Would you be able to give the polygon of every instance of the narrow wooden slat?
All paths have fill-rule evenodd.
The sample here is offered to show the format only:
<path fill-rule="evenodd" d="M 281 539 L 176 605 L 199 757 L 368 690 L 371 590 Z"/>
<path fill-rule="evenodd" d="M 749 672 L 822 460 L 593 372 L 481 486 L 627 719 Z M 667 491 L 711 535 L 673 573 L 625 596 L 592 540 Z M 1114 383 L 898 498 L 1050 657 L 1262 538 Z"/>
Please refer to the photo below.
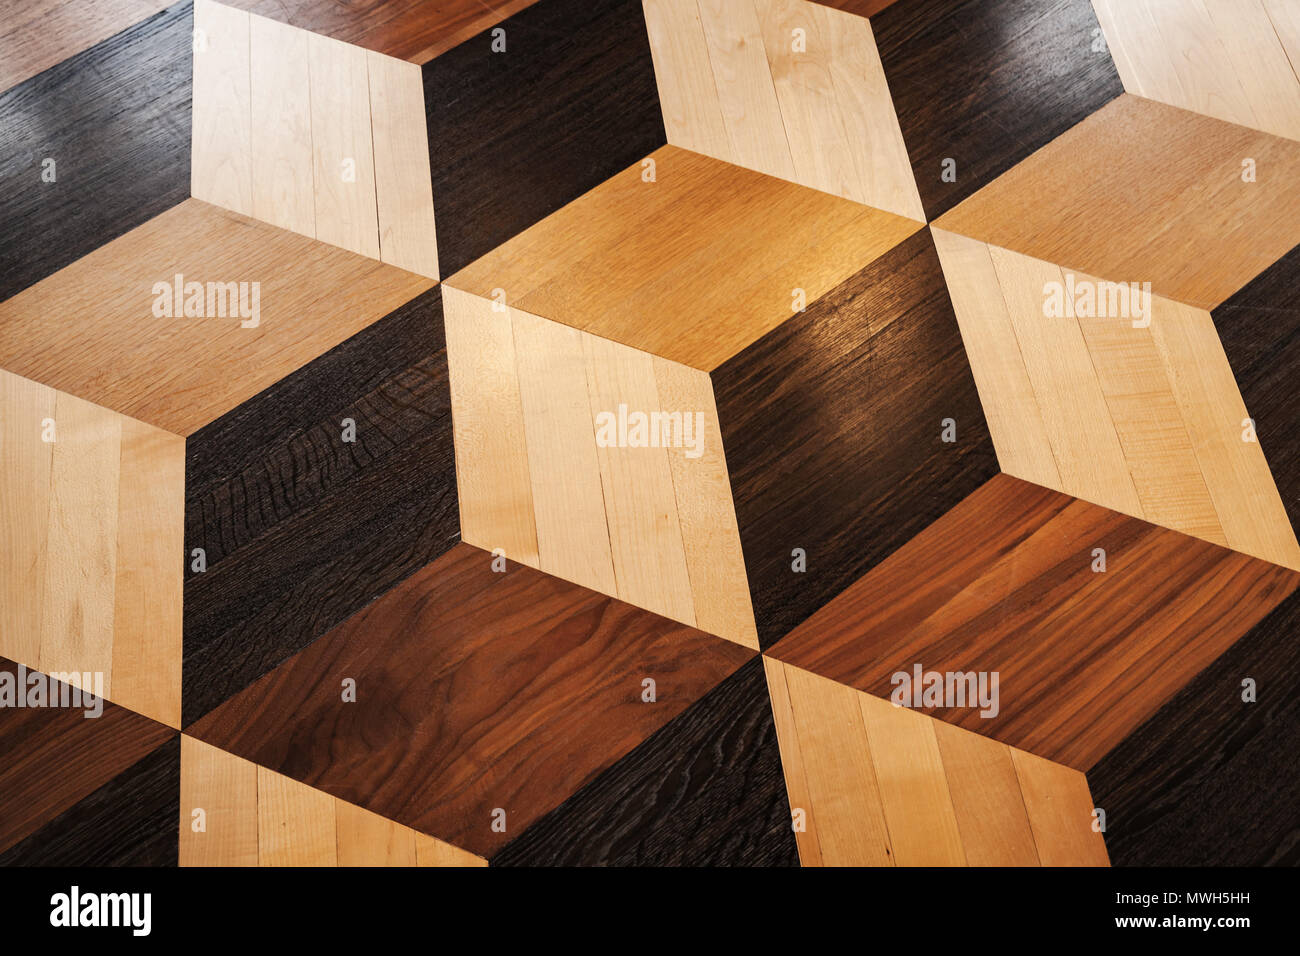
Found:
<path fill-rule="evenodd" d="M 520 395 L 512 328 L 509 312 L 494 312 L 492 302 L 444 286 L 443 297 L 456 453 L 457 484 L 460 504 L 462 538 L 489 550 L 503 548 L 510 559 L 535 566 L 538 561 L 538 546 L 525 437 L 524 415 Z"/>
<path fill-rule="evenodd" d="M 259 859 L 258 818 L 258 768 L 250 762 L 186 735 L 181 735 L 180 851 L 179 862 L 180 866 L 257 866 Z M 203 809 L 203 832 L 195 832 L 194 809 Z"/>
<path fill-rule="evenodd" d="M 307 236 L 315 236 L 315 204 L 310 73 L 307 32 L 258 16 L 250 16 L 252 217 Z"/>
<path fill-rule="evenodd" d="M 616 597 L 618 593 L 587 382 L 582 332 L 511 308 L 505 323 L 513 329 L 513 353 L 516 363 L 527 454 L 527 471 L 536 523 L 538 567 L 543 571 Z"/>
<path fill-rule="evenodd" d="M 337 837 L 337 865 L 342 866 L 416 866 L 416 832 L 367 810 L 341 800 L 334 800 Z"/>
<path fill-rule="evenodd" d="M 336 826 L 336 799 L 328 794 L 258 765 L 257 776 L 258 858 L 260 866 L 335 866 L 338 862 Z"/>
<path fill-rule="evenodd" d="M 370 113 L 373 141 L 380 253 L 382 261 L 434 279 L 439 277 L 433 198 L 429 162 L 429 150 L 421 72 L 417 66 L 372 51 L 367 54 Z"/>
<path fill-rule="evenodd" d="M 696 4 L 677 0 L 644 0 L 645 18 L 668 143 L 723 160 L 730 155 L 730 141 L 719 102 L 704 29 Z"/>
<path fill-rule="evenodd" d="M 121 416 L 121 460 L 118 487 L 116 572 L 112 669 L 114 701 L 178 729 L 181 722 L 182 603 L 184 555 L 185 439 Z"/>
<path fill-rule="evenodd" d="M 417 866 L 424 867 L 487 867 L 487 860 L 450 844 L 416 831 L 415 839 Z"/>
<path fill-rule="evenodd" d="M 1093 830 L 1093 805 L 1086 778 L 1083 773 L 1020 750 L 1012 749 L 1011 754 L 1020 784 L 1039 856 L 1044 866 L 1108 866 L 1109 862 L 1102 833 Z"/>
<path fill-rule="evenodd" d="M 817 819 L 812 816 L 812 798 L 795 716 L 783 662 L 763 655 L 762 659 L 778 742 L 782 769 L 790 806 L 793 827 L 795 813 L 803 813 L 803 823 L 794 830 L 801 866 L 823 866 L 823 858 L 816 825 Z M 883 817 L 879 819 L 879 834 L 884 835 Z M 887 851 L 879 854 L 888 863 Z M 887 848 L 887 835 L 884 843 Z"/>
<path fill-rule="evenodd" d="M 250 15 L 210 0 L 194 0 L 195 41 L 192 126 L 191 196 L 246 215 L 254 215 L 252 159 L 252 106 L 250 76 Z"/>
<path fill-rule="evenodd" d="M 311 96 L 311 123 L 314 159 L 315 228 L 318 239 L 378 260 L 380 253 L 366 50 L 314 34 L 308 34 Z"/>

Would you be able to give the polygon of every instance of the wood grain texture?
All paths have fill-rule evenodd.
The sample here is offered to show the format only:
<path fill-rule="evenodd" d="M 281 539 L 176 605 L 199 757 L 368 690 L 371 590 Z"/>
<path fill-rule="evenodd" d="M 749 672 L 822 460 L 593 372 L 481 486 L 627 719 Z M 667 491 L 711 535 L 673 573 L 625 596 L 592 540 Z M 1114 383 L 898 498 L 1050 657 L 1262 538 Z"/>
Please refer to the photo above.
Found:
<path fill-rule="evenodd" d="M 164 0 L 39 0 L 34 2 L 6 9 L 6 22 L 0 29 L 0 91 L 7 90 L 145 20 L 167 7 Z"/>
<path fill-rule="evenodd" d="M 931 238 L 922 230 L 713 372 L 712 378 L 760 641 L 766 648 L 995 474 L 995 455 Z M 955 420 L 955 442 L 943 442 L 944 419 Z M 792 569 L 797 547 L 806 554 L 806 572 Z"/>
<path fill-rule="evenodd" d="M 1276 511 L 1273 501 L 1262 501 L 1241 523 L 1262 533 L 1276 533 L 1285 543 L 1300 526 L 1300 444 L 1295 437 L 1294 424 L 1300 417 L 1300 398 L 1290 383 L 1300 358 L 1300 313 L 1295 300 L 1300 288 L 1300 246 L 1289 252 L 1238 293 L 1213 311 L 1213 324 L 1244 401 L 1214 410 L 1226 424 L 1222 437 L 1253 469 L 1270 468 L 1290 523 L 1289 529 Z M 1259 443 L 1242 442 L 1242 422 L 1249 414 Z M 1202 330 L 1202 339 L 1208 339 L 1210 332 Z M 1197 342 L 1187 346 L 1205 348 Z"/>
<path fill-rule="evenodd" d="M 254 174 L 251 45 L 250 17 L 247 13 L 210 0 L 194 0 L 194 68 L 192 126 L 191 196 L 245 215 L 254 214 L 253 179 Z"/>
<path fill-rule="evenodd" d="M 461 543 L 189 728 L 188 733 L 318 789 L 487 858 L 734 672 L 753 653 L 517 564 L 495 573 L 491 554 Z M 356 701 L 342 701 L 343 679 L 356 681 Z M 655 701 L 642 701 L 644 677 L 656 681 Z M 492 827 L 496 809 L 504 811 L 504 832 Z"/>
<path fill-rule="evenodd" d="M 666 143 L 641 0 L 550 0 L 517 12 L 499 25 L 506 35 L 506 53 L 493 53 L 491 33 L 478 36 L 426 63 L 423 72 L 433 190 L 439 223 L 438 254 L 442 276 L 454 273 Z"/>
<path fill-rule="evenodd" d="M 123 705 L 175 727 L 180 725 L 181 553 L 184 439 L 22 378 L 0 371 L 0 455 L 5 460 L 4 508 L 0 515 L 0 653 L 13 660 L 45 671 L 100 675 L 100 692 Z M 68 680 L 82 687 L 79 675 Z"/>
<path fill-rule="evenodd" d="M 1099 834 L 1090 833 L 1091 801 L 1084 775 L 917 712 L 913 712 L 765 655 L 764 659 L 803 866 L 988 866 L 1105 865 L 1105 850 Z M 1074 815 L 1081 821 L 1082 835 L 1071 825 Z M 1018 773 L 1027 764 L 1034 772 Z"/>
<path fill-rule="evenodd" d="M 180 866 L 487 866 L 483 859 L 312 788 L 183 734 L 181 739 Z"/>
<path fill-rule="evenodd" d="M 1281 37 L 1290 11 L 1294 17 L 1294 5 L 1287 0 L 1243 0 L 1202 0 L 1192 3 L 1161 3 L 1156 0 L 1093 0 L 1093 5 L 1127 92 L 1293 139 L 1300 139 L 1300 80 Z"/>
<path fill-rule="evenodd" d="M 1091 50 L 1097 19 L 1088 0 L 911 0 L 891 4 L 870 20 L 925 212 L 932 221 L 1122 93 L 1123 87 L 1108 52 Z M 942 176 L 944 159 L 956 161 L 955 181 L 944 181 Z M 1107 168 L 1092 156 L 1087 160 L 1094 169 Z"/>
<path fill-rule="evenodd" d="M 759 661 L 754 658 L 511 842 L 492 858 L 492 865 L 605 866 L 791 866 L 798 865 L 775 730 Z"/>
<path fill-rule="evenodd" d="M 1300 674 L 1300 645 L 1293 639 L 1300 622 L 1300 600 L 1292 595 L 1087 772 L 1093 795 L 1107 816 L 1106 842 L 1116 866 L 1231 866 L 1296 865 L 1300 858 L 1295 838 L 1295 807 L 1300 796 L 1300 773 L 1294 760 L 1282 759 L 1300 732 L 1300 701 L 1292 691 Z M 1245 703 L 1243 681 L 1255 681 L 1257 700 Z"/>
<path fill-rule="evenodd" d="M 207 571 L 185 574 L 184 723 L 189 724 L 451 547 L 458 540 L 457 499 L 440 291 L 435 287 L 191 436 L 186 449 L 186 554 L 204 548 Z M 353 422 L 355 442 L 343 441 L 348 419 Z"/>
<path fill-rule="evenodd" d="M 509 307 L 497 311 L 493 302 L 448 287 L 449 350 L 463 538 L 488 551 L 500 548 L 512 559 L 757 650 L 757 642 L 711 384 L 704 373 Z M 618 422 L 639 414 L 650 424 L 634 445 L 631 426 L 621 438 Z"/>
<path fill-rule="evenodd" d="M 935 222 L 936 227 L 1112 281 L 1150 283 L 1154 294 L 1203 309 L 1213 309 L 1300 242 L 1300 221 L 1276 212 L 1300 205 L 1300 143 L 1125 94 L 1065 133 Z M 1244 160 L 1254 160 L 1256 182 L 1243 181 Z M 1114 229 L 1097 229 L 1103 221 L 1119 225 Z"/>
<path fill-rule="evenodd" d="M 1000 474 L 900 549 L 770 650 L 776 658 L 887 699 L 895 690 L 894 674 L 914 671 L 998 673 L 1000 703 L 996 713 L 984 715 L 979 703 L 925 707 L 930 715 L 1085 772 L 1300 585 L 1297 573 Z M 1095 548 L 1105 549 L 1106 571 L 1094 572 Z M 966 542 L 961 552 L 953 553 L 952 541 Z"/>
<path fill-rule="evenodd" d="M 230 0 L 232 6 L 277 19 L 310 32 L 321 34 L 390 56 L 422 64 L 499 23 L 515 12 L 532 4 L 536 0 L 507 0 L 486 4 L 472 0 L 374 0 L 361 4 L 342 4 L 328 0 Z"/>
<path fill-rule="evenodd" d="M 1068 304 L 1048 315 L 1049 289 L 1099 291 L 1096 301 L 1105 303 L 1110 283 L 955 234 L 932 229 L 1004 472 L 1160 525 L 1300 570 L 1300 551 L 1259 444 L 1240 440 L 1246 410 L 1209 312 L 1153 295 L 1138 315 L 1106 304 L 1096 311 Z"/>
<path fill-rule="evenodd" d="M 0 853 L 0 866 L 75 867 L 177 866 L 178 844 L 175 822 L 179 800 L 180 764 L 179 735 L 172 731 L 169 739 L 19 842 Z M 114 741 L 96 741 L 108 750 L 115 746 Z M 68 772 L 64 769 L 51 769 L 53 773 Z"/>
<path fill-rule="evenodd" d="M 263 17 L 249 17 L 250 53 L 250 99 L 251 215 L 270 224 L 309 236 L 316 236 L 316 224 L 313 155 L 312 100 L 308 34 Z"/>
<path fill-rule="evenodd" d="M 189 197 L 191 58 L 191 3 L 181 2 L 0 94 L 0 221 L 5 222 L 5 237 L 0 240 L 0 303 Z M 60 4 L 61 16 L 71 16 L 86 28 L 99 21 L 89 6 L 112 14 L 116 5 L 97 3 Z M 1 28 L 25 31 L 40 25 L 49 4 L 28 4 Z M 47 38 L 39 45 L 13 39 L 34 54 L 80 35 L 77 31 L 58 33 L 39 27 Z M 22 68 L 24 54 L 14 51 L 14 58 L 0 55 L 1 69 Z M 42 181 L 46 160 L 54 160 L 55 182 Z"/>
<path fill-rule="evenodd" d="M 0 305 L 0 367 L 182 436 L 192 433 L 427 289 L 432 281 L 190 199 Z M 158 317 L 153 313 L 159 298 L 154 285 L 172 286 L 178 273 L 186 283 L 248 283 L 246 302 L 251 306 L 252 282 L 260 283 L 260 321 L 256 327 L 242 327 L 240 315 Z M 41 349 L 30 348 L 33 335 L 45 343 Z"/>
<path fill-rule="evenodd" d="M 101 716 L 87 719 L 84 707 L 6 707 L 0 710 L 0 799 L 4 803 L 0 817 L 0 850 L 8 850 L 36 833 L 176 736 L 174 730 L 105 700 Z M 21 671 L 17 663 L 0 658 L 0 670 L 11 675 L 6 681 L 16 681 Z M 167 816 L 174 822 L 174 811 Z"/>
<path fill-rule="evenodd" d="M 868 20 L 800 0 L 646 0 L 647 22 L 669 143 L 921 221 L 924 215 Z M 796 52 L 792 37 L 795 29 L 803 30 L 805 44 Z"/>
<path fill-rule="evenodd" d="M 696 369 L 710 371 L 791 317 L 797 288 L 809 304 L 916 231 L 916 222 L 668 145 L 654 152 L 654 181 L 646 182 L 641 164 L 625 170 L 447 280 L 450 286 L 487 298 L 503 294 L 506 304 Z"/>

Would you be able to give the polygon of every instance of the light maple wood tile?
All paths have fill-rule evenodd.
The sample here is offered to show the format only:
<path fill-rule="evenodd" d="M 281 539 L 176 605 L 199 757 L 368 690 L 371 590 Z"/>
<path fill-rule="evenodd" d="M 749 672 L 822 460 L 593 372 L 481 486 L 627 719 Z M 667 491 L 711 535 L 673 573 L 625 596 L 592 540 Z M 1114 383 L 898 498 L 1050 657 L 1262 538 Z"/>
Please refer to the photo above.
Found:
<path fill-rule="evenodd" d="M 258 767 L 253 763 L 186 735 L 181 735 L 181 773 L 179 866 L 257 866 L 259 861 L 258 818 Z M 196 819 L 195 810 L 202 810 L 201 818 Z"/>
<path fill-rule="evenodd" d="M 1012 747 L 1011 753 L 1040 859 L 1044 866 L 1109 866 L 1109 861 L 1102 832 L 1093 829 L 1093 803 L 1084 773 Z"/>
<path fill-rule="evenodd" d="M 192 121 L 191 196 L 249 216 L 254 214 L 253 191 L 252 110 L 249 14 L 209 0 L 194 0 L 195 41 Z"/>
<path fill-rule="evenodd" d="M 1040 863 L 1010 748 L 942 721 L 934 721 L 932 725 L 937 741 L 968 865 L 973 866 L 1034 866 Z M 998 820 L 998 826 L 989 826 L 991 820 Z"/>
<path fill-rule="evenodd" d="M 338 851 L 336 818 L 337 800 L 330 795 L 263 767 L 258 766 L 257 777 L 258 860 L 260 866 L 338 866 Z"/>
<path fill-rule="evenodd" d="M 252 199 L 251 216 L 269 223 L 308 236 L 315 236 L 315 204 L 310 74 L 307 33 L 260 16 L 250 17 L 250 66 Z"/>
<path fill-rule="evenodd" d="M 339 866 L 416 866 L 416 832 L 370 811 L 342 801 L 335 801 L 337 848 L 337 862 Z"/>

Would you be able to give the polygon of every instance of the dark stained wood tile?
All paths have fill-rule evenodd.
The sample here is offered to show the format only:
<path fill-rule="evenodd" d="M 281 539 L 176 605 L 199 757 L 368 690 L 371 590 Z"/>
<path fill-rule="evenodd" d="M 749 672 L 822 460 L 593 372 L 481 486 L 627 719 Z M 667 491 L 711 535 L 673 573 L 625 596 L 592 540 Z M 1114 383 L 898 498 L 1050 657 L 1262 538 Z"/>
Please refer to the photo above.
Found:
<path fill-rule="evenodd" d="M 999 672 L 999 713 L 984 717 L 979 706 L 925 708 L 933 716 L 1085 772 L 1300 585 L 1297 573 L 1001 474 L 907 544 L 769 652 L 782 661 L 887 699 L 894 690 L 893 675 L 921 665 L 925 672 Z M 1106 550 L 1106 571 L 1093 572 L 1095 547 Z"/>
<path fill-rule="evenodd" d="M 0 222 L 5 223 L 0 243 L 0 302 L 188 198 L 190 187 L 190 110 L 192 67 L 192 7 L 189 2 L 177 4 L 0 94 Z M 42 181 L 45 159 L 54 159 L 55 182 Z"/>
<path fill-rule="evenodd" d="M 507 53 L 492 53 L 490 33 L 481 34 L 424 65 L 424 84 L 441 275 L 450 275 L 666 143 L 641 0 L 550 0 L 517 13 L 501 24 L 507 35 Z"/>
<path fill-rule="evenodd" d="M 10 850 L 74 807 L 176 735 L 173 729 L 104 700 L 102 715 L 87 718 L 85 707 L 0 707 L 0 851 Z M 7 672 L 13 681 L 36 673 L 0 657 L 0 672 Z"/>
<path fill-rule="evenodd" d="M 1254 419 L 1256 432 L 1293 528 L 1300 530 L 1300 437 L 1295 430 L 1300 418 L 1300 393 L 1295 386 L 1296 370 L 1300 368 L 1300 246 L 1297 247 L 1212 311 L 1213 319 L 1249 415 Z"/>
<path fill-rule="evenodd" d="M 734 866 L 738 865 L 799 866 L 774 724 L 761 661 L 757 656 L 569 799 L 519 835 L 493 858 L 492 865 L 605 866 Z"/>
<path fill-rule="evenodd" d="M 479 855 L 489 856 L 609 767 L 755 655 L 752 651 L 520 565 L 495 573 L 491 553 L 461 543 L 186 730 L 209 743 Z M 356 681 L 356 702 L 341 701 L 344 680 Z M 656 681 L 656 701 L 642 701 L 644 679 Z M 505 810 L 506 833 L 492 830 L 493 811 Z"/>
<path fill-rule="evenodd" d="M 712 380 L 761 645 L 769 646 L 998 472 L 996 458 L 929 230 L 920 231 L 712 372 Z M 956 421 L 956 442 L 942 442 L 943 420 Z M 807 571 L 792 571 L 796 547 L 807 553 Z"/>
<path fill-rule="evenodd" d="M 1101 30 L 1089 0 L 908 0 L 891 4 L 870 20 L 926 214 L 931 221 L 1124 91 L 1105 44 L 1098 53 L 1091 48 Z M 948 157 L 956 161 L 955 182 L 941 181 L 942 163 Z"/>
<path fill-rule="evenodd" d="M 1300 737 L 1300 697 L 1294 692 L 1300 677 L 1300 595 L 1294 595 L 1271 612 L 1244 637 L 1095 765 L 1087 776 L 1096 805 L 1106 811 L 1106 842 L 1113 866 L 1229 866 L 1300 865 L 1300 827 L 1295 808 L 1300 805 L 1300 764 L 1294 759 L 1295 743 Z M 1243 681 L 1248 677 L 1256 681 L 1256 703 L 1243 702 Z"/>
<path fill-rule="evenodd" d="M 78 867 L 177 866 L 179 842 L 178 826 L 180 795 L 180 736 L 174 732 L 171 739 L 17 844 L 0 854 L 0 866 L 73 866 Z"/>
<path fill-rule="evenodd" d="M 204 548 L 208 569 L 200 574 L 187 567 L 184 600 L 184 724 L 196 719 L 454 545 L 460 534 L 440 287 L 435 287 L 191 436 L 186 445 L 186 554 Z M 344 418 L 355 422 L 355 443 L 343 442 Z"/>

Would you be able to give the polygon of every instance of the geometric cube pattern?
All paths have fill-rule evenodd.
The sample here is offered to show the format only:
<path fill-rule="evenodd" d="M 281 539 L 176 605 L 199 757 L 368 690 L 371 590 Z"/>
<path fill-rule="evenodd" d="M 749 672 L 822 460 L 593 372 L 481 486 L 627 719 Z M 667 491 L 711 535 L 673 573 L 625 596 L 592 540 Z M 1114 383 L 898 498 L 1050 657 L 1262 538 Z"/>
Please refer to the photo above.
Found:
<path fill-rule="evenodd" d="M 0 862 L 10 865 L 363 866 L 751 865 L 1038 866 L 1293 864 L 1300 707 L 1286 689 L 1300 677 L 1300 461 L 1294 376 L 1300 354 L 1300 1 L 904 0 L 518 0 L 508 4 L 113 0 L 19 14 L 0 42 L 0 344 Z"/>

